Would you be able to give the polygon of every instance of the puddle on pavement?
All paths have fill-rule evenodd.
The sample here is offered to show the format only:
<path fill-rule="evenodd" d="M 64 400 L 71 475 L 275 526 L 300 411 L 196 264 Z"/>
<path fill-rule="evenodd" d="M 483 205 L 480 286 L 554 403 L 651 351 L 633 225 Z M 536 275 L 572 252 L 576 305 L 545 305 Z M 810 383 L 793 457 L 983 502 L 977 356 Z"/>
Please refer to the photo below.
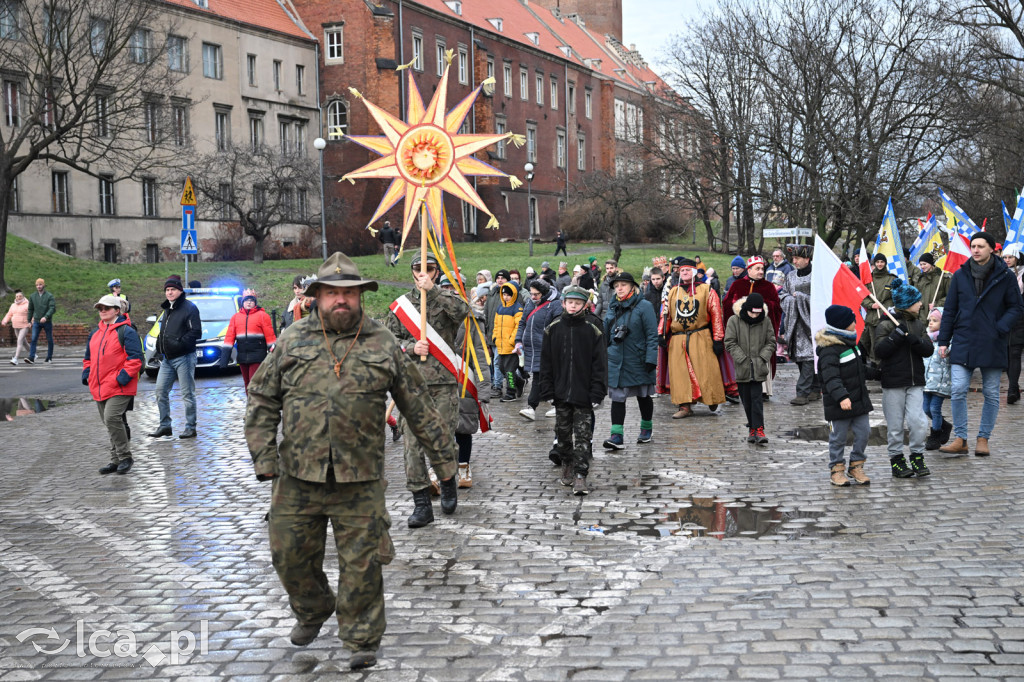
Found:
<path fill-rule="evenodd" d="M 785 439 L 828 442 L 830 429 L 827 423 L 804 426 L 798 426 L 793 429 L 781 432 Z M 872 423 L 868 444 L 870 446 L 887 445 L 887 430 L 884 422 Z M 853 445 L 854 434 L 850 430 L 847 440 L 847 445 Z M 908 443 L 908 434 L 904 434 L 904 441 Z"/>
<path fill-rule="evenodd" d="M 12 421 L 17 417 L 30 415 L 43 412 L 58 406 L 58 402 L 51 400 L 45 400 L 37 398 L 0 398 L 0 415 L 3 415 L 0 422 L 7 421 Z"/>
<path fill-rule="evenodd" d="M 581 527 L 585 531 L 606 534 L 629 532 L 642 536 L 663 538 L 672 536 L 717 538 L 750 538 L 793 539 L 807 537 L 831 537 L 844 530 L 845 526 L 839 521 L 826 515 L 825 508 L 808 505 L 787 506 L 770 504 L 761 498 L 751 497 L 737 498 L 693 495 L 679 503 L 673 504 L 671 511 L 665 510 L 655 514 L 638 518 L 618 518 L 602 519 L 600 523 Z"/>

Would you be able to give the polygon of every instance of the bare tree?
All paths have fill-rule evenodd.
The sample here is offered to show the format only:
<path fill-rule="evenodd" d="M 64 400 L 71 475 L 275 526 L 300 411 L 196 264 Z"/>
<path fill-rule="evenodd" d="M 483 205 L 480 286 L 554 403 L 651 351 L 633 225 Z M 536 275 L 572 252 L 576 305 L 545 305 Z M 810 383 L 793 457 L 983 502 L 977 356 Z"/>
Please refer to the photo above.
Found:
<path fill-rule="evenodd" d="M 0 124 L 0 296 L 8 290 L 4 276 L 5 249 L 13 187 L 17 178 L 38 161 L 55 163 L 89 174 L 112 173 L 117 181 L 135 178 L 167 162 L 168 98 L 184 75 L 169 69 L 163 37 L 168 35 L 169 20 L 157 10 L 158 4 L 141 0 L 0 0 L 0 71 L 3 75 L 4 114 Z"/>
<path fill-rule="evenodd" d="M 318 165 L 302 153 L 284 153 L 266 145 L 259 145 L 254 149 L 248 146 L 234 147 L 202 157 L 180 170 L 193 176 L 197 192 L 202 196 L 200 215 L 204 219 L 238 223 L 245 234 L 255 240 L 253 262 L 263 263 L 264 242 L 278 226 L 286 224 L 311 226 L 320 225 L 320 215 L 309 211 L 308 198 L 319 191 Z"/>

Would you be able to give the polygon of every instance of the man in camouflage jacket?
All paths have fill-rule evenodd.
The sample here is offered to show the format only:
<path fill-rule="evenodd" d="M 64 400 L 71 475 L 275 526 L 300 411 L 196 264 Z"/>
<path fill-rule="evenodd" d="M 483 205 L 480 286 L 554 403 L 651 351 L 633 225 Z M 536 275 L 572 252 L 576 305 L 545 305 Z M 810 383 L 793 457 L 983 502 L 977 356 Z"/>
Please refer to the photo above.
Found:
<path fill-rule="evenodd" d="M 377 290 L 377 282 L 362 279 L 352 261 L 336 252 L 320 268 L 318 280 L 305 292 L 317 299 L 317 312 L 289 325 L 250 382 L 245 432 L 258 480 L 273 479 L 269 534 L 273 562 L 297 619 L 290 640 L 300 646 L 310 643 L 333 612 L 337 614 L 340 640 L 353 652 L 349 665 L 354 668 L 371 666 L 385 630 L 382 566 L 392 561 L 394 550 L 389 534 L 390 518 L 385 508 L 384 429 L 387 394 L 391 394 L 406 420 L 408 431 L 431 460 L 439 476 L 452 480 L 457 466 L 450 456 L 450 431 L 428 397 L 421 371 L 387 330 L 363 314 L 360 297 L 363 290 Z M 339 560 L 338 594 L 335 598 L 323 569 L 327 522 L 331 521 Z M 278 442 L 278 424 L 284 423 Z"/>
<path fill-rule="evenodd" d="M 458 385 L 457 378 L 428 351 L 429 345 L 413 335 L 392 311 L 387 317 L 384 325 L 395 336 L 423 374 L 430 398 L 442 416 L 445 430 L 446 456 L 454 463 L 457 458 L 455 431 L 459 420 Z M 437 284 L 440 274 L 437 262 L 433 255 L 427 255 L 427 275 L 420 273 L 420 257 L 418 253 L 412 260 L 411 267 L 416 284 L 410 292 L 402 295 L 412 303 L 416 312 L 414 320 L 418 326 L 420 319 L 420 289 L 427 291 L 427 323 L 453 350 L 456 346 L 457 336 L 471 309 L 456 292 L 442 290 Z M 413 493 L 415 508 L 408 520 L 409 527 L 414 528 L 425 526 L 434 520 L 430 494 L 431 480 L 425 461 L 425 451 L 416 439 L 407 437 L 403 441 L 407 481 L 406 488 Z M 442 511 L 449 515 L 455 511 L 457 503 L 457 482 L 453 479 L 450 484 L 439 483 Z M 409 420 L 404 420 L 403 428 L 408 436 Z M 425 362 L 419 359 L 422 355 L 427 355 Z"/>

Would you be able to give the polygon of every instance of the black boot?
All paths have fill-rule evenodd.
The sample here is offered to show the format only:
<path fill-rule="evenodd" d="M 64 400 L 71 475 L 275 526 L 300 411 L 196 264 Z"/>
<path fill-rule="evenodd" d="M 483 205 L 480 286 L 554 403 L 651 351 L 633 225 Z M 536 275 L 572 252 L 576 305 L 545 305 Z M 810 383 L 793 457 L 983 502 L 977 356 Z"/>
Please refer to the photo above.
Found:
<path fill-rule="evenodd" d="M 926 437 L 925 449 L 929 451 L 937 450 L 941 445 L 940 441 L 942 432 L 941 429 L 931 429 L 927 438 Z"/>
<path fill-rule="evenodd" d="M 926 477 L 931 473 L 925 463 L 923 453 L 911 453 L 910 458 L 910 464 L 914 473 L 915 473 L 917 477 Z"/>
<path fill-rule="evenodd" d="M 413 512 L 408 518 L 407 523 L 410 528 L 418 528 L 423 527 L 433 522 L 434 518 L 429 487 L 425 489 L 413 492 L 413 497 L 415 505 Z"/>
<path fill-rule="evenodd" d="M 1007 394 L 1007 404 L 1010 405 L 1017 403 L 1020 399 L 1021 395 L 1020 389 L 1015 387 L 1010 387 Z"/>
<path fill-rule="evenodd" d="M 894 457 L 890 457 L 890 461 L 892 472 L 892 476 L 895 478 L 908 478 L 914 476 L 914 472 L 908 464 L 904 456 L 902 454 Z"/>
<path fill-rule="evenodd" d="M 947 444 L 950 438 L 953 429 L 953 425 L 949 422 L 943 419 L 941 429 L 940 444 L 943 445 Z"/>
<path fill-rule="evenodd" d="M 441 495 L 440 493 L 441 502 L 441 509 L 444 514 L 449 515 L 455 513 L 457 506 L 457 481 L 454 476 L 446 481 L 441 479 L 440 483 Z"/>

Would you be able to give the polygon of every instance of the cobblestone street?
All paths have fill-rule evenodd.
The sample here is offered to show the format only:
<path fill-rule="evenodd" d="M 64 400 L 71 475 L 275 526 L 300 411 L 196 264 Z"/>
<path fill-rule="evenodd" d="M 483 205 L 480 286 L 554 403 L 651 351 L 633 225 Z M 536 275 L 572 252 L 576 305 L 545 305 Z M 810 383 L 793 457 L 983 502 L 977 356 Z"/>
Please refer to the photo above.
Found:
<path fill-rule="evenodd" d="M 270 561 L 265 520 L 271 485 L 256 481 L 242 433 L 243 387 L 199 389 L 199 439 L 148 439 L 158 420 L 151 394 L 141 395 L 130 418 L 135 466 L 127 476 L 98 476 L 97 469 L 107 462 L 107 437 L 92 403 L 76 403 L 10 421 L 0 428 L 4 445 L 0 504 L 0 680 L 321 680 L 325 679 L 436 680 L 804 679 L 897 677 L 919 679 L 1024 679 L 1024 468 L 1019 465 L 1023 407 L 1002 405 L 989 459 L 928 457 L 930 478 L 893 480 L 883 444 L 868 447 L 870 487 L 837 489 L 829 486 L 825 442 L 799 440 L 794 431 L 823 424 L 821 403 L 790 407 L 796 369 L 784 364 L 766 409 L 768 448 L 747 445 L 742 407 L 725 404 L 716 414 L 697 406 L 694 418 L 673 421 L 667 396 L 655 400 L 654 442 L 635 445 L 639 420 L 635 401 L 627 405 L 626 449 L 609 454 L 599 446 L 610 428 L 607 404 L 598 413 L 590 496 L 573 498 L 547 457 L 555 420 L 524 421 L 517 413 L 523 403 L 492 404 L 496 431 L 474 439 L 474 488 L 461 491 L 458 511 L 426 528 L 411 532 L 404 524 L 413 502 L 405 491 L 400 444 L 388 443 L 389 506 L 397 557 L 385 570 L 388 628 L 377 668 L 351 674 L 332 620 L 307 649 L 287 641 L 293 618 Z M 135 657 L 113 650 L 129 629 L 136 640 Z M 969 394 L 972 448 L 982 395 Z M 184 421 L 176 390 L 171 397 L 176 430 Z M 881 420 L 881 394 L 875 383 L 873 420 Z M 328 576 L 337 572 L 328 549 Z"/>

